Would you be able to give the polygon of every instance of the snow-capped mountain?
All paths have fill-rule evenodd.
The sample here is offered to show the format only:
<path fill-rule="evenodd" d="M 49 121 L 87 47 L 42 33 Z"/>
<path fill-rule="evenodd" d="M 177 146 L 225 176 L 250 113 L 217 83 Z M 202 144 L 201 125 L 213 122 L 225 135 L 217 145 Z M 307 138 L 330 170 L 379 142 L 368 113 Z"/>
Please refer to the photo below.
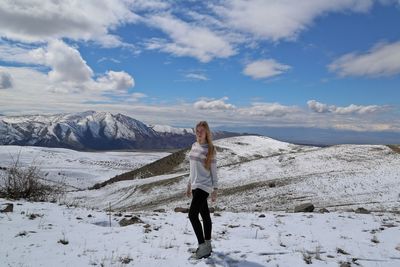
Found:
<path fill-rule="evenodd" d="M 180 148 L 188 146 L 194 141 L 194 133 L 192 128 L 176 128 L 165 125 L 149 125 L 122 114 L 113 114 L 106 112 L 86 111 L 81 113 L 46 115 L 10 116 L 0 116 L 0 145 L 25 145 L 51 147 L 59 147 L 83 150 L 126 149 L 153 149 Z M 214 132 L 214 139 L 237 135 L 237 134 L 225 132 Z"/>

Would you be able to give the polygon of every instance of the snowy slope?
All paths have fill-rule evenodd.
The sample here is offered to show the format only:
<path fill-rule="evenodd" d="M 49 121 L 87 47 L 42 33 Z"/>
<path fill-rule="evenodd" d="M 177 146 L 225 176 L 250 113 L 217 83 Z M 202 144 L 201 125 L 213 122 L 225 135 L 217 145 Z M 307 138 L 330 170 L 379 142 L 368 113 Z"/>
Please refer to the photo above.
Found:
<path fill-rule="evenodd" d="M 16 161 L 19 154 L 19 166 L 24 167 L 32 165 L 36 165 L 42 170 L 42 174 L 46 179 L 57 182 L 63 182 L 73 188 L 77 188 L 84 189 L 94 185 L 94 184 L 108 179 L 114 176 L 150 163 L 171 154 L 167 152 L 82 152 L 68 149 L 58 148 L 50 148 L 23 146 L 0 146 L 0 167 L 9 167 Z M 5 171 L 0 170 L 0 174 Z"/>
<path fill-rule="evenodd" d="M 294 145 L 259 136 L 241 136 L 214 141 L 218 151 L 218 171 L 220 182 L 220 194 L 216 203 L 208 203 L 218 211 L 212 215 L 213 225 L 213 253 L 210 258 L 197 261 L 190 259 L 189 249 L 196 247 L 196 239 L 186 214 L 172 212 L 176 206 L 188 207 L 190 200 L 183 195 L 187 178 L 187 159 L 170 173 L 147 178 L 116 182 L 97 190 L 70 191 L 60 203 L 34 203 L 23 201 L 14 201 L 14 213 L 0 213 L 0 239 L 3 245 L 0 251 L 1 264 L 8 266 L 86 266 L 90 265 L 113 266 L 233 266 L 243 267 L 278 266 L 284 267 L 309 266 L 305 260 L 311 261 L 311 266 L 338 266 L 345 261 L 354 266 L 369 266 L 396 267 L 400 265 L 400 169 L 400 154 L 385 146 L 369 145 L 343 145 L 323 148 Z M 104 160 L 116 157 L 114 163 L 132 155 L 117 153 L 81 153 L 60 149 L 32 148 L 22 161 L 28 163 L 34 153 L 39 153 L 37 158 L 47 160 L 47 169 L 52 166 L 83 169 L 88 167 L 88 174 L 113 172 L 112 164 L 100 164 Z M 294 205 L 310 201 L 318 208 L 326 207 L 331 213 L 292 213 Z M 120 227 L 118 223 L 124 216 L 139 216 L 143 223 Z M 358 214 L 347 210 L 362 207 L 372 210 L 372 214 Z M 111 206 L 111 228 L 106 210 Z M 125 162 L 128 166 L 138 164 L 135 159 Z M 0 208 L 10 200 L 0 199 Z M 164 208 L 166 212 L 153 212 L 157 208 Z M 64 246 L 59 240 L 69 241 Z M 82 163 L 81 158 L 86 158 L 86 165 Z M 162 156 L 154 153 L 154 158 Z"/>
<path fill-rule="evenodd" d="M 218 172 L 220 184 L 220 195 L 217 205 L 222 208 L 233 211 L 262 210 L 293 210 L 294 206 L 302 202 L 311 201 L 317 208 L 326 207 L 332 210 L 344 210 L 361 206 L 377 210 L 399 210 L 400 198 L 400 169 L 394 166 L 400 166 L 400 154 L 394 152 L 386 146 L 372 145 L 343 145 L 323 148 L 300 146 L 277 141 L 266 137 L 252 136 L 243 136 L 223 139 L 215 142 L 218 152 Z M 85 191 L 70 193 L 65 201 L 90 207 L 105 208 L 110 200 L 115 209 L 122 209 L 145 210 L 151 208 L 173 208 L 177 206 L 186 206 L 190 203 L 183 196 L 188 176 L 188 163 L 187 159 L 176 168 L 177 172 L 144 179 L 119 182 L 106 186 L 94 192 Z"/>
<path fill-rule="evenodd" d="M 193 128 L 182 128 L 174 127 L 167 125 L 153 125 L 149 124 L 148 126 L 158 133 L 165 134 L 194 134 Z"/>
<path fill-rule="evenodd" d="M 336 267 L 345 261 L 366 267 L 394 267 L 400 265 L 400 214 L 381 213 L 371 214 L 356 214 L 352 212 L 335 212 L 322 214 L 273 212 L 259 213 L 243 213 L 219 212 L 220 216 L 212 215 L 213 225 L 213 254 L 208 259 L 196 260 L 189 259 L 191 255 L 189 249 L 196 247 L 196 239 L 186 214 L 170 212 L 162 213 L 155 212 L 135 213 L 111 213 L 111 227 L 109 227 L 109 216 L 104 212 L 48 203 L 33 203 L 15 200 L 13 213 L 0 213 L 0 238 L 2 245 L 0 256 L 2 266 L 132 266 L 140 267 L 178 266 L 230 266 L 245 267 L 278 266 L 282 267 L 321 266 Z M 142 223 L 119 228 L 118 222 L 126 215 L 140 216 Z M 0 204 L 9 201 L 0 198 Z M 311 261 L 311 266 L 305 262 L 305 258 Z"/>

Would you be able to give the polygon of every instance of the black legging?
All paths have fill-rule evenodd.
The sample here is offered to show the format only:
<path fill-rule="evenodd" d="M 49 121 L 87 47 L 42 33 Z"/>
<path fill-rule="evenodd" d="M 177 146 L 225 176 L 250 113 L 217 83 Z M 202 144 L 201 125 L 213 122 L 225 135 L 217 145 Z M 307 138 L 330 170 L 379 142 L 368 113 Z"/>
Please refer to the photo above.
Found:
<path fill-rule="evenodd" d="M 207 198 L 209 194 L 203 190 L 197 188 L 197 189 L 192 190 L 192 201 L 190 207 L 189 214 L 189 218 L 192 225 L 197 238 L 199 244 L 205 243 L 205 239 L 210 240 L 211 238 L 212 224 L 210 216 L 210 213 L 207 202 Z M 204 232 L 203 236 L 203 229 L 199 219 L 199 212 L 203 220 Z"/>

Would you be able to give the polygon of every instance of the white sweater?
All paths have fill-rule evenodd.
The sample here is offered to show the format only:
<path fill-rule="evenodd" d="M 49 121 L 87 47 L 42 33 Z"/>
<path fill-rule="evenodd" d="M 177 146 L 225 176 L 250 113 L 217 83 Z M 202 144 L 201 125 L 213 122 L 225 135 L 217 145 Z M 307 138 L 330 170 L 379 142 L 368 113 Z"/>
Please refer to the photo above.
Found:
<path fill-rule="evenodd" d="M 206 157 L 208 153 L 208 144 L 200 144 L 196 141 L 192 146 L 191 150 L 189 154 L 190 168 L 190 172 L 188 184 L 192 184 L 191 185 L 192 190 L 198 188 L 203 190 L 210 194 L 213 190 L 218 188 L 218 181 L 216 163 L 216 158 L 214 157 L 211 162 L 210 170 L 207 170 L 204 165 Z"/>

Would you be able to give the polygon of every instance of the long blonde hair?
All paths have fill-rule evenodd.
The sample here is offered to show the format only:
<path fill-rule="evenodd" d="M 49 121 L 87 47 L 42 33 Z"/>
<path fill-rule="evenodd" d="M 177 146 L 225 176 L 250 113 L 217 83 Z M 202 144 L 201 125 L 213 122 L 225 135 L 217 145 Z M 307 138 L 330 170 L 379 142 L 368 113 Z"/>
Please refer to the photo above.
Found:
<path fill-rule="evenodd" d="M 205 160 L 205 168 L 209 170 L 210 170 L 212 160 L 215 156 L 216 155 L 216 151 L 214 146 L 212 142 L 212 135 L 209 127 L 207 122 L 205 121 L 202 121 L 198 122 L 195 128 L 196 133 L 197 132 L 197 128 L 200 127 L 204 127 L 204 128 L 206 131 L 206 141 L 208 145 L 208 151 L 207 156 Z"/>

